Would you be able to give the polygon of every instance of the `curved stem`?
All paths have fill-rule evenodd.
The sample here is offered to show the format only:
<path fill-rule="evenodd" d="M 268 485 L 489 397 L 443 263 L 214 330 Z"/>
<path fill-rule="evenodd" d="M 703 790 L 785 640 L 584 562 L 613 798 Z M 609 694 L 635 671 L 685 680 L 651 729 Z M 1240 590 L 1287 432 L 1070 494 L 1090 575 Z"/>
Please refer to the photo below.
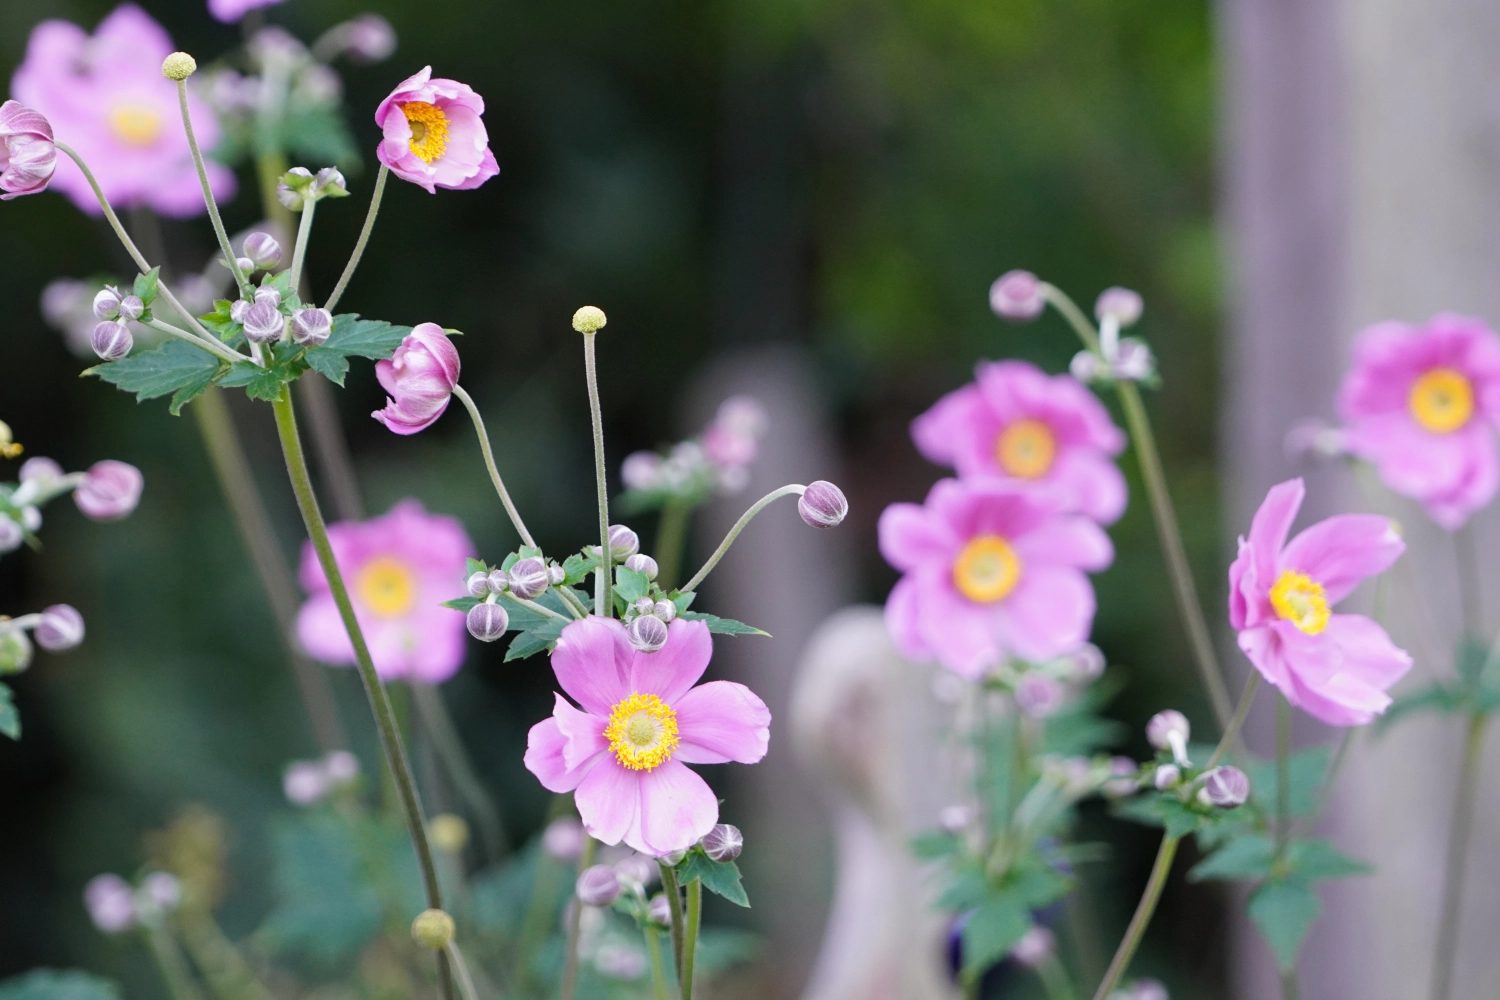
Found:
<path fill-rule="evenodd" d="M 290 286 L 295 292 L 300 286 L 301 276 L 313 221 L 317 200 L 309 195 L 304 199 L 290 269 Z"/>
<path fill-rule="evenodd" d="M 687 885 L 686 924 L 683 943 L 681 991 L 682 1000 L 691 1000 L 693 989 L 695 958 L 701 920 L 702 896 L 702 880 L 695 879 Z"/>
<path fill-rule="evenodd" d="M 507 592 L 500 597 L 522 607 L 544 616 L 566 621 L 574 620 L 532 600 L 521 599 L 512 594 Z"/>
<path fill-rule="evenodd" d="M 671 917 L 670 928 L 674 959 L 674 967 L 680 984 L 682 980 L 684 948 L 684 917 L 680 887 L 673 868 L 662 861 L 658 860 L 664 893 L 668 900 Z"/>
<path fill-rule="evenodd" d="M 691 579 L 679 589 L 683 593 L 693 591 L 716 565 L 728 550 L 739 534 L 762 509 L 783 496 L 794 494 L 801 495 L 807 488 L 802 484 L 789 484 L 767 494 L 748 509 L 735 524 L 715 551 Z"/>
<path fill-rule="evenodd" d="M 376 220 L 389 172 L 389 168 L 382 163 L 378 172 L 369 208 L 359 236 L 350 258 L 332 292 L 323 307 L 332 312 L 340 300 L 361 260 Z"/>
<path fill-rule="evenodd" d="M 612 578 L 612 554 L 609 542 L 608 498 L 602 420 L 595 353 L 595 333 L 584 333 L 586 377 L 593 433 L 598 511 L 600 527 L 600 563 L 596 584 L 596 600 L 595 615 L 610 616 L 613 612 L 611 596 Z"/>
<path fill-rule="evenodd" d="M 505 853 L 504 829 L 499 809 L 482 782 L 466 750 L 440 690 L 430 684 L 412 683 L 410 687 L 422 725 L 459 794 L 466 802 L 476 818 L 488 861 L 495 862 Z"/>
<path fill-rule="evenodd" d="M 562 1000 L 573 1000 L 575 994 L 579 959 L 579 942 L 581 930 L 581 919 L 582 905 L 573 893 L 574 904 L 568 926 L 568 933 L 560 996 Z M 578 866 L 579 874 L 593 864 L 597 843 L 593 838 L 586 835 L 583 850 Z"/>
<path fill-rule="evenodd" d="M 231 246 L 211 188 L 205 165 L 192 123 L 188 104 L 186 79 L 176 81 L 180 109 L 186 135 L 200 182 L 209 217 L 230 271 L 244 298 L 253 298 L 253 290 L 247 275 L 239 268 L 238 259 Z"/>
<path fill-rule="evenodd" d="M 1094 995 L 1094 1000 L 1107 1000 L 1128 966 L 1154 913 L 1167 879 L 1179 842 L 1177 837 L 1164 835 L 1144 893 L 1099 987 Z"/>
<path fill-rule="evenodd" d="M 1488 718 L 1479 712 L 1470 716 L 1465 738 L 1463 759 L 1446 862 L 1441 917 L 1435 952 L 1431 1000 L 1448 1000 L 1451 994 L 1451 984 L 1456 951 L 1464 875 L 1475 810 L 1483 744 Z"/>
<path fill-rule="evenodd" d="M 588 617 L 588 608 L 583 604 L 569 585 L 559 585 L 556 590 L 572 613 L 575 619 L 580 619 Z"/>
<path fill-rule="evenodd" d="M 461 401 L 468 411 L 475 427 L 486 466 L 493 484 L 506 511 L 524 544 L 529 547 L 536 547 L 534 540 L 524 524 L 504 484 L 496 464 L 489 436 L 480 412 L 470 395 L 459 385 L 455 385 L 453 393 Z"/>
<path fill-rule="evenodd" d="M 454 972 L 463 1000 L 478 1000 L 478 995 L 466 963 L 456 942 L 451 940 L 445 947 L 444 951 Z"/>
<path fill-rule="evenodd" d="M 188 332 L 159 320 L 153 318 L 143 324 L 150 328 L 184 341 L 213 355 L 218 358 L 231 364 L 249 359 L 221 343 L 204 340 Z"/>
<path fill-rule="evenodd" d="M 690 510 L 689 506 L 679 501 L 669 501 L 661 510 L 655 547 L 655 555 L 658 565 L 658 585 L 668 593 L 676 583 L 681 567 Z"/>
<path fill-rule="evenodd" d="M 1251 672 L 1234 713 L 1211 757 L 1204 767 L 1205 771 L 1212 769 L 1228 754 L 1238 738 L 1239 733 L 1246 719 L 1261 681 L 1260 672 L 1252 668 Z"/>

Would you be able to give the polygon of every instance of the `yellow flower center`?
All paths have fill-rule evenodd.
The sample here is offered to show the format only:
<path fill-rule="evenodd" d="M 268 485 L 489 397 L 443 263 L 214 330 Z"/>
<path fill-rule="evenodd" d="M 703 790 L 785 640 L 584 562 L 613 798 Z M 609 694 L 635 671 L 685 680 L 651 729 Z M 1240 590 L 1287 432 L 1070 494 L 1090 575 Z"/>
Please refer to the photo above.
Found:
<path fill-rule="evenodd" d="M 134 104 L 119 104 L 110 109 L 107 115 L 107 120 L 110 128 L 116 137 L 125 144 L 138 147 L 149 146 L 154 143 L 162 131 L 163 123 L 159 114 L 153 108 Z"/>
<path fill-rule="evenodd" d="M 1319 634 L 1326 628 L 1330 617 L 1330 611 L 1323 586 L 1313 580 L 1306 574 L 1289 569 L 1282 572 L 1269 594 L 1273 608 L 1280 618 L 1291 621 L 1298 629 L 1308 634 Z"/>
<path fill-rule="evenodd" d="M 1458 430 L 1468 422 L 1474 410 L 1474 397 L 1472 385 L 1463 374 L 1450 368 L 1433 368 L 1417 379 L 1410 390 L 1408 404 L 1414 419 L 1424 428 L 1435 433 L 1444 434 Z"/>
<path fill-rule="evenodd" d="M 635 693 L 613 707 L 604 733 L 619 763 L 632 770 L 651 770 L 668 760 L 679 743 L 678 727 L 674 710 L 657 696 Z"/>
<path fill-rule="evenodd" d="M 445 113 L 434 104 L 416 101 L 400 103 L 400 107 L 408 122 L 412 132 L 409 147 L 414 154 L 429 165 L 445 153 L 448 131 L 448 119 Z"/>
<path fill-rule="evenodd" d="M 977 603 L 993 603 L 1001 600 L 1011 593 L 1019 581 L 1022 569 L 1021 560 L 1012 547 L 1004 538 L 996 535 L 981 535 L 971 539 L 960 553 L 952 568 L 954 584 L 964 596 Z"/>
<path fill-rule="evenodd" d="M 1050 427 L 1042 421 L 1030 419 L 1015 422 L 1006 427 L 997 440 L 996 449 L 998 463 L 1003 471 L 1012 476 L 1024 479 L 1036 479 L 1046 474 L 1052 466 L 1056 451 L 1056 439 Z"/>
<path fill-rule="evenodd" d="M 397 617 L 407 612 L 413 606 L 416 587 L 415 575 L 405 563 L 388 556 L 379 556 L 366 563 L 359 571 L 355 581 L 355 588 L 364 605 L 379 617 Z"/>

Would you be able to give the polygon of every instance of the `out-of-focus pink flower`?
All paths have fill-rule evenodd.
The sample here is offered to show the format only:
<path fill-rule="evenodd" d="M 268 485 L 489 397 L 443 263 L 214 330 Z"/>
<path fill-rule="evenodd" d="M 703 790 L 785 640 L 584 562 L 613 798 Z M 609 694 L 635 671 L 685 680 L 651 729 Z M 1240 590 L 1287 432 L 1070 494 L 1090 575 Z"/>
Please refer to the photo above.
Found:
<path fill-rule="evenodd" d="M 1349 429 L 1345 443 L 1352 453 L 1374 463 L 1384 483 L 1396 492 L 1417 500 L 1439 525 L 1453 531 L 1493 499 L 1500 484 L 1500 460 L 1496 454 L 1495 427 L 1500 420 L 1500 338 L 1482 320 L 1440 313 L 1422 327 L 1391 321 L 1361 331 L 1354 343 L 1354 366 L 1346 376 L 1339 395 L 1340 416 Z"/>
<path fill-rule="evenodd" d="M 224 23 L 234 23 L 240 21 L 249 11 L 284 2 L 284 0 L 207 0 L 207 6 L 210 14 L 217 20 Z"/>
<path fill-rule="evenodd" d="M 1364 615 L 1332 614 L 1331 607 L 1349 595 L 1364 578 L 1384 572 L 1406 548 L 1388 519 L 1377 515 L 1337 515 L 1309 527 L 1287 543 L 1288 532 L 1306 494 L 1301 478 L 1273 486 L 1255 515 L 1248 538 L 1240 538 L 1238 555 L 1229 571 L 1229 616 L 1240 646 L 1255 667 L 1295 705 L 1329 725 L 1348 726 L 1367 723 L 1392 703 L 1386 691 L 1412 667 L 1412 657 L 1394 645 L 1380 625 Z"/>
<path fill-rule="evenodd" d="M 57 155 L 50 124 L 43 115 L 13 100 L 0 104 L 0 193 L 0 200 L 10 200 L 23 195 L 38 193 L 45 189 L 55 170 Z"/>
<path fill-rule="evenodd" d="M 1111 459 L 1124 448 L 1125 439 L 1097 398 L 1070 375 L 1049 376 L 1027 361 L 981 362 L 976 371 L 976 381 L 948 394 L 912 422 L 911 433 L 918 448 L 930 461 L 956 469 L 961 478 L 994 477 L 1055 492 L 1065 510 L 1077 511 L 1105 524 L 1114 522 L 1124 511 L 1128 494 L 1124 477 Z"/>
<path fill-rule="evenodd" d="M 175 50 L 166 31 L 139 7 L 126 2 L 105 18 L 92 37 L 70 21 L 46 20 L 32 30 L 25 59 L 11 80 L 14 97 L 47 117 L 57 138 L 73 147 L 93 171 L 106 197 L 116 209 L 144 206 L 169 216 L 190 217 L 205 212 L 202 192 L 181 121 L 175 83 L 162 77 L 162 61 Z M 53 183 L 88 214 L 101 214 L 101 207 L 81 171 L 66 157 L 58 166 Z M 209 150 L 219 141 L 219 125 L 207 106 L 190 91 L 189 106 L 200 147 Z M 211 161 L 206 164 L 214 194 L 220 201 L 234 194 L 234 176 L 228 168 Z"/>
<path fill-rule="evenodd" d="M 1021 322 L 1035 319 L 1045 309 L 1046 301 L 1041 288 L 1041 283 L 1032 272 L 1021 270 L 1012 270 L 999 277 L 991 286 L 989 296 L 991 308 L 1001 318 Z"/>
<path fill-rule="evenodd" d="M 880 548 L 887 561 L 904 574 L 887 600 L 885 615 L 888 628 L 901 652 L 914 659 L 934 659 L 960 675 L 974 679 L 1010 655 L 1037 662 L 1067 654 L 1087 641 L 1095 609 L 1094 592 L 1084 571 L 1098 571 L 1110 565 L 1114 554 L 1108 535 L 1088 517 L 1064 512 L 1056 498 L 995 479 L 948 480 L 937 482 L 922 505 L 899 503 L 885 509 L 879 523 Z"/>
<path fill-rule="evenodd" d="M 557 695 L 553 716 L 531 728 L 525 764 L 551 792 L 572 792 L 587 832 L 609 846 L 623 842 L 640 852 L 658 857 L 690 847 L 712 829 L 718 820 L 718 800 L 703 779 L 684 765 L 760 761 L 768 747 L 770 714 L 764 703 L 744 685 L 719 680 L 694 687 L 712 658 L 712 638 L 704 622 L 673 620 L 667 645 L 655 653 L 639 652 L 630 645 L 624 625 L 613 619 L 593 617 L 567 625 L 550 659 L 559 684 L 581 709 Z"/>
<path fill-rule="evenodd" d="M 76 505 L 88 518 L 104 521 L 122 518 L 134 511 L 139 502 L 144 486 L 143 476 L 137 468 L 127 463 L 114 460 L 102 460 L 90 467 L 83 482 L 76 488 L 73 495 Z"/>
<path fill-rule="evenodd" d="M 374 118 L 385 136 L 377 149 L 377 159 L 401 178 L 435 193 L 437 187 L 462 190 L 473 189 L 500 173 L 482 119 L 484 100 L 466 85 L 450 79 L 432 78 L 430 65 L 401 83 L 378 107 Z"/>
<path fill-rule="evenodd" d="M 459 378 L 460 362 L 458 352 L 441 328 L 435 323 L 422 323 L 415 327 L 396 350 L 391 359 L 376 362 L 377 380 L 389 394 L 386 408 L 371 415 L 395 433 L 405 435 L 415 434 L 429 426 L 445 411 Z"/>
<path fill-rule="evenodd" d="M 91 919 L 97 928 L 106 933 L 117 933 L 129 928 L 136 920 L 136 910 L 132 890 L 126 881 L 115 874 L 101 874 L 90 880 L 84 889 L 84 902 Z"/>
<path fill-rule="evenodd" d="M 461 524 L 455 518 L 428 514 L 418 500 L 404 500 L 385 515 L 362 522 L 341 522 L 329 526 L 329 538 L 378 674 L 385 680 L 402 679 L 435 684 L 449 679 L 461 666 L 465 652 L 465 617 L 441 606 L 443 601 L 463 596 L 465 562 L 476 550 Z M 309 542 L 303 552 L 299 581 L 310 595 L 298 615 L 298 638 L 311 656 L 329 664 L 353 664 L 356 657 L 316 553 Z"/>

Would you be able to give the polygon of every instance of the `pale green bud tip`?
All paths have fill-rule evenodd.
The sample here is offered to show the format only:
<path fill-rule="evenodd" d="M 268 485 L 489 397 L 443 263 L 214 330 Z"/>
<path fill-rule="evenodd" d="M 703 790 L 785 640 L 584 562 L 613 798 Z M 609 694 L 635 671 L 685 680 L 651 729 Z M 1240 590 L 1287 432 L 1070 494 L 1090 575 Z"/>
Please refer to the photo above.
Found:
<path fill-rule="evenodd" d="M 469 833 L 467 823 L 459 816 L 448 812 L 434 817 L 429 821 L 429 831 L 433 844 L 441 851 L 454 854 L 461 852 L 467 844 Z"/>
<path fill-rule="evenodd" d="M 180 81 L 184 80 L 193 74 L 197 68 L 196 60 L 188 53 L 179 51 L 168 55 L 162 65 L 162 72 L 165 77 L 172 80 Z"/>
<path fill-rule="evenodd" d="M 455 924 L 451 916 L 441 909 L 428 909 L 419 914 L 414 920 L 412 926 L 412 937 L 419 946 L 434 951 L 442 949 L 453 940 L 456 930 Z"/>
<path fill-rule="evenodd" d="M 584 306 L 576 311 L 572 320 L 573 328 L 580 333 L 591 334 L 596 332 L 604 327 L 607 321 L 605 314 L 601 309 L 593 306 Z"/>

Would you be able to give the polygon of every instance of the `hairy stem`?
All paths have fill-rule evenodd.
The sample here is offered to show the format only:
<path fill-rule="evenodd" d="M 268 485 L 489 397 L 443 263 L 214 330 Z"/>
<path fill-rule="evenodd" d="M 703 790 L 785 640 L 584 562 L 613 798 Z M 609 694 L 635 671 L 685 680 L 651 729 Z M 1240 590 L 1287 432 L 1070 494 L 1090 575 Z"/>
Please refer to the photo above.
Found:
<path fill-rule="evenodd" d="M 453 971 L 463 1000 L 478 1000 L 478 994 L 466 963 L 456 941 L 450 941 L 444 948 L 444 952 L 447 957 Z"/>
<path fill-rule="evenodd" d="M 767 494 L 750 507 L 733 526 L 715 551 L 691 579 L 679 589 L 683 593 L 693 591 L 717 564 L 741 532 L 760 511 L 779 498 L 792 494 L 801 495 L 807 490 L 803 484 L 789 484 Z"/>
<path fill-rule="evenodd" d="M 1252 669 L 1235 711 L 1219 742 L 1204 769 L 1206 771 L 1213 768 L 1229 753 L 1236 742 L 1261 681 L 1261 675 L 1258 670 Z"/>
<path fill-rule="evenodd" d="M 583 334 L 585 349 L 585 367 L 593 433 L 598 512 L 600 527 L 600 565 L 596 582 L 596 600 L 595 615 L 610 616 L 612 612 L 611 588 L 612 584 L 612 553 L 610 548 L 607 482 L 601 408 L 599 395 L 595 351 L 595 333 L 589 332 Z"/>
<path fill-rule="evenodd" d="M 1483 745 L 1488 719 L 1486 715 L 1476 712 L 1470 716 L 1465 736 L 1464 749 L 1446 863 L 1441 914 L 1434 960 L 1431 1000 L 1446 1000 L 1450 997 L 1454 963 L 1456 955 L 1464 876 L 1478 790 Z"/>
<path fill-rule="evenodd" d="M 468 411 L 474 424 L 487 470 L 499 497 L 511 521 L 524 544 L 529 547 L 536 547 L 535 541 L 526 527 L 505 486 L 496 464 L 489 436 L 479 409 L 469 394 L 459 385 L 455 385 L 453 391 Z"/>
<path fill-rule="evenodd" d="M 143 324 L 151 328 L 186 342 L 213 355 L 218 358 L 231 364 L 248 359 L 217 341 L 206 341 L 174 326 L 157 319 L 153 318 Z"/>
<path fill-rule="evenodd" d="M 347 288 L 348 284 L 357 268 L 367 245 L 377 217 L 390 169 L 382 163 L 378 172 L 369 208 L 358 239 L 346 266 L 324 306 L 330 312 L 334 310 Z"/>
<path fill-rule="evenodd" d="M 561 1000 L 573 1000 L 576 988 L 579 959 L 579 944 L 581 929 L 582 903 L 576 900 L 576 892 L 573 897 L 574 904 L 568 926 L 568 933 L 561 987 Z M 580 874 L 593 864 L 597 843 L 592 837 L 585 836 L 584 847 L 577 869 Z"/>
<path fill-rule="evenodd" d="M 693 989 L 695 958 L 701 921 L 702 895 L 702 880 L 694 879 L 687 887 L 686 925 L 684 933 L 682 963 L 681 994 L 682 1000 L 691 1000 Z"/>
<path fill-rule="evenodd" d="M 680 984 L 682 980 L 684 953 L 684 915 L 680 888 L 674 869 L 663 861 L 658 860 L 664 893 L 668 900 L 671 917 L 670 927 L 675 969 Z"/>
<path fill-rule="evenodd" d="M 1094 996 L 1094 1000 L 1107 1000 L 1127 968 L 1155 911 L 1172 865 L 1179 841 L 1177 837 L 1164 835 L 1146 887 L 1133 916 L 1100 985 Z"/>
<path fill-rule="evenodd" d="M 440 690 L 432 685 L 413 683 L 411 687 L 418 715 L 426 732 L 455 787 L 476 818 L 488 860 L 493 863 L 505 854 L 505 844 L 503 826 L 499 809 L 482 782 L 465 748 Z"/>
<path fill-rule="evenodd" d="M 679 501 L 669 501 L 660 511 L 655 550 L 655 556 L 658 566 L 657 582 L 664 592 L 670 592 L 679 577 L 691 507 Z"/>
<path fill-rule="evenodd" d="M 194 130 L 189 109 L 186 79 L 176 81 L 180 109 L 186 135 L 200 182 L 209 218 L 231 273 L 243 297 L 248 299 L 253 297 L 253 289 L 246 274 L 240 268 L 237 257 L 231 246 L 211 188 L 204 161 Z"/>
<path fill-rule="evenodd" d="M 300 287 L 301 277 L 313 222 L 317 200 L 309 195 L 304 199 L 290 267 L 290 287 L 295 291 Z"/>

